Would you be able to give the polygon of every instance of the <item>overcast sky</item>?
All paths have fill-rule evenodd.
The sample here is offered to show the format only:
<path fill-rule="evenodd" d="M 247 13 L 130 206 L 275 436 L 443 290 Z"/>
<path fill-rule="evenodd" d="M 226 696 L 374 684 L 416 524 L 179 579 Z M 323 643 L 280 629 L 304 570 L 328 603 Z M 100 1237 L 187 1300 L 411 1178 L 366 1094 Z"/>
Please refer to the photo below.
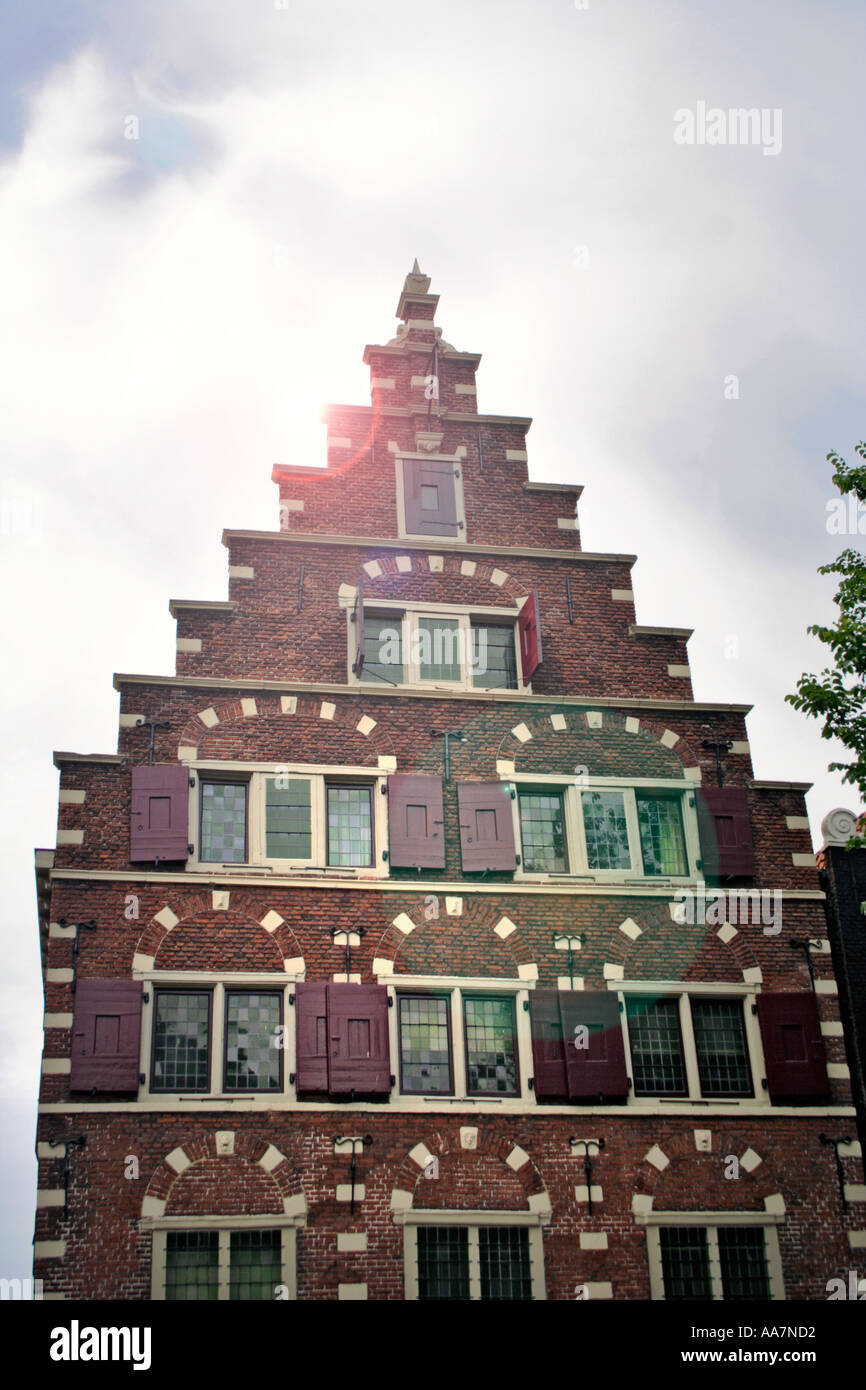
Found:
<path fill-rule="evenodd" d="M 392 337 L 397 294 L 415 255 L 433 280 L 444 337 L 461 350 L 480 351 L 479 410 L 535 417 L 528 441 L 531 478 L 584 483 L 580 512 L 584 549 L 639 553 L 634 579 L 639 623 L 695 627 L 689 651 L 698 701 L 754 703 L 748 725 L 757 777 L 814 782 L 808 802 L 816 846 L 822 816 L 856 796 L 825 768 L 835 749 L 783 700 L 802 671 L 821 669 L 824 649 L 804 629 L 832 617 L 833 582 L 815 571 L 852 539 L 827 534 L 831 447 L 848 457 L 866 430 L 863 288 L 866 11 L 861 0 L 656 0 L 436 0 L 249 0 L 3 1 L 0 8 L 0 538 L 2 542 L 6 793 L 2 802 L 5 895 L 0 1136 L 4 1213 L 0 1277 L 29 1275 L 35 1194 L 33 1147 L 42 1008 L 31 851 L 55 843 L 57 778 L 51 750 L 115 751 L 117 707 L 113 671 L 173 673 L 174 633 L 168 599 L 227 597 L 222 527 L 277 529 L 273 463 L 324 463 L 322 401 L 369 402 L 363 345 Z M 763 110 L 763 131 L 721 130 L 711 108 Z"/>

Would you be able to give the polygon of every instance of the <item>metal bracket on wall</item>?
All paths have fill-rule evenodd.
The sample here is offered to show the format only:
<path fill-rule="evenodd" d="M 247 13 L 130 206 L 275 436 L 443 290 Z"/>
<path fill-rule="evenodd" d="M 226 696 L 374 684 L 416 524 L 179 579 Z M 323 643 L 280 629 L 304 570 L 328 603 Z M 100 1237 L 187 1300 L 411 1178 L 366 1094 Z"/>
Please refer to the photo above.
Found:
<path fill-rule="evenodd" d="M 847 1210 L 849 1205 L 845 1193 L 844 1171 L 839 1153 L 839 1145 L 852 1143 L 850 1136 L 836 1138 L 828 1137 L 822 1132 L 819 1136 L 819 1141 L 823 1146 L 833 1145 L 836 1170 L 843 1210 Z"/>
<path fill-rule="evenodd" d="M 570 933 L 558 932 L 553 934 L 553 940 L 555 949 L 563 942 L 567 943 L 568 969 L 570 989 L 574 991 L 574 950 L 581 948 L 583 941 L 583 934 L 577 933 Z"/>
<path fill-rule="evenodd" d="M 359 1145 L 363 1148 L 371 1146 L 373 1142 L 372 1136 L 368 1134 L 362 1137 L 346 1136 L 335 1138 L 334 1142 L 335 1146 L 347 1144 L 351 1144 L 350 1183 L 351 1187 L 350 1206 L 350 1214 L 354 1214 L 355 1205 L 356 1159 Z"/>
<path fill-rule="evenodd" d="M 601 1150 L 605 1148 L 605 1138 L 581 1140 L 574 1135 L 568 1140 L 573 1156 L 580 1157 L 582 1150 L 584 1173 L 586 1180 L 587 1192 L 588 1214 L 593 1215 L 592 1186 L 592 1157 L 597 1156 Z"/>

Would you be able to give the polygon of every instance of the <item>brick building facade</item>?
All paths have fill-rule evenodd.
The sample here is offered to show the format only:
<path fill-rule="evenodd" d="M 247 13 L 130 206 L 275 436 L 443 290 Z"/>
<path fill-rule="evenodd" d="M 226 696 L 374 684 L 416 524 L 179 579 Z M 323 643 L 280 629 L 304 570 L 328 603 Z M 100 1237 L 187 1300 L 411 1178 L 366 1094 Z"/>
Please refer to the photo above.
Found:
<path fill-rule="evenodd" d="M 855 1112 L 802 785 L 753 778 L 743 707 L 694 701 L 684 631 L 637 624 L 629 555 L 583 552 L 576 518 L 580 487 L 528 481 L 525 419 L 477 413 L 477 354 L 455 350 L 433 325 L 437 299 L 416 264 L 399 296 L 397 337 L 366 349 L 372 405 L 327 407 L 328 468 L 278 467 L 279 531 L 227 531 L 228 601 L 173 601 L 178 633 L 175 676 L 121 674 L 118 752 L 101 756 L 61 752 L 57 849 L 36 851 L 46 1021 L 39 1117 L 35 1271 L 50 1298 L 546 1299 L 825 1298 L 827 1281 L 864 1262 L 866 1199 L 859 1144 L 841 1146 L 846 1206 L 828 1138 L 847 1134 Z"/>

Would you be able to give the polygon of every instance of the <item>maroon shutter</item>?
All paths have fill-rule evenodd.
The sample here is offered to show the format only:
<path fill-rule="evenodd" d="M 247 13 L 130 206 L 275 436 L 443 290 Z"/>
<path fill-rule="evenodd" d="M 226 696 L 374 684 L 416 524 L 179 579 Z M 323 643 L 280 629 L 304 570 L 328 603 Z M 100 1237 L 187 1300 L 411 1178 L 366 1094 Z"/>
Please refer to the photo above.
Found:
<path fill-rule="evenodd" d="M 407 531 L 412 534 L 448 536 L 456 539 L 460 529 L 458 524 L 457 509 L 455 465 L 423 459 L 404 459 L 403 464 L 404 490 L 404 506 Z"/>
<path fill-rule="evenodd" d="M 333 983 L 328 985 L 328 1007 L 329 1091 L 331 1095 L 352 1093 L 370 1095 L 388 1095 L 391 1091 L 387 991 L 383 986 Z"/>
<path fill-rule="evenodd" d="M 533 589 L 525 601 L 517 620 L 520 647 L 523 681 L 529 681 L 543 659 L 538 598 L 537 593 Z"/>
<path fill-rule="evenodd" d="M 794 993 L 759 994 L 757 998 L 758 1014 L 766 1067 L 766 1077 L 771 1100 L 820 1099 L 828 1096 L 829 1084 L 816 998 L 812 990 Z"/>
<path fill-rule="evenodd" d="M 175 861 L 186 860 L 188 855 L 189 772 L 185 767 L 175 764 L 132 767 L 131 838 L 130 861 L 135 862 L 162 860 Z"/>
<path fill-rule="evenodd" d="M 502 782 L 458 782 L 458 798 L 461 841 L 461 860 L 464 871 L 513 870 L 516 864 L 510 785 Z"/>
<path fill-rule="evenodd" d="M 139 1051 L 141 1020 L 142 984 L 137 980 L 84 980 L 77 982 L 72 1034 L 70 1088 L 74 1091 L 137 1092 L 139 1083 Z"/>
<path fill-rule="evenodd" d="M 432 775 L 396 774 L 388 778 L 389 843 L 389 862 L 392 867 L 444 868 L 445 862 L 443 823 L 443 795 L 441 778 Z"/>
<path fill-rule="evenodd" d="M 534 1072 L 534 1090 L 538 1101 L 567 1099 L 569 1092 L 563 1044 L 563 1033 L 558 992 L 551 990 L 532 990 L 529 995 Z"/>
<path fill-rule="evenodd" d="M 365 657 L 365 630 L 363 580 L 359 580 L 353 616 L 355 630 L 356 650 L 352 668 L 353 672 L 359 679 L 362 675 Z"/>
<path fill-rule="evenodd" d="M 755 859 L 746 788 L 725 787 L 721 788 L 703 787 L 696 789 L 704 873 L 715 876 L 752 877 L 755 871 Z"/>
<path fill-rule="evenodd" d="M 296 1083 L 298 1091 L 328 1092 L 327 993 L 327 986 L 323 983 L 299 983 L 295 990 L 296 1028 Z"/>
<path fill-rule="evenodd" d="M 560 1001 L 569 1097 L 574 1100 L 601 1098 L 608 1100 L 625 1100 L 628 1095 L 628 1078 L 617 994 L 607 991 L 594 992 L 560 991 Z M 586 1047 L 575 1047 L 576 1040 L 588 1043 Z M 576 1028 L 587 1028 L 588 1034 L 576 1033 Z"/>

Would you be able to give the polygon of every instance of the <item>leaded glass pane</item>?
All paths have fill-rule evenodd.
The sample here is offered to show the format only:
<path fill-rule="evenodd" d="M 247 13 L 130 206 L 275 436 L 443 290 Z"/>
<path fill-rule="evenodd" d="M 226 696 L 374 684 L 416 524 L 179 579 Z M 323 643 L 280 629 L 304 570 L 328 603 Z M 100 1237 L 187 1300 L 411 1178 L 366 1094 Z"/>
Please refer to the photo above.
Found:
<path fill-rule="evenodd" d="M 635 1091 L 636 1095 L 670 1094 L 683 1095 L 687 1092 L 685 1068 L 679 1026 L 679 1005 L 676 999 L 653 1000 L 641 997 L 630 997 L 626 1002 Z"/>
<path fill-rule="evenodd" d="M 729 1300 L 770 1300 L 769 1276 L 766 1257 L 764 1231 L 759 1227 L 739 1227 L 719 1226 L 718 1237 L 724 1299 Z"/>
<path fill-rule="evenodd" d="M 530 1300 L 532 1296 L 529 1232 L 526 1228 L 481 1226 L 478 1230 L 481 1277 L 481 1299 L 486 1300 Z"/>
<path fill-rule="evenodd" d="M 365 636 L 364 651 L 364 661 L 361 676 L 362 681 L 378 682 L 388 684 L 402 684 L 404 677 L 402 639 L 402 616 L 397 613 L 392 616 L 374 616 L 365 614 L 364 629 Z"/>
<path fill-rule="evenodd" d="M 470 1296 L 468 1238 L 466 1227 L 443 1227 L 420 1225 L 417 1232 L 418 1252 L 418 1300 L 468 1300 Z"/>
<path fill-rule="evenodd" d="M 202 861 L 237 862 L 246 862 L 247 792 L 247 783 L 207 782 L 201 782 L 201 846 L 200 857 Z"/>
<path fill-rule="evenodd" d="M 449 1002 L 446 998 L 406 995 L 399 998 L 400 1047 L 401 1053 L 401 1087 L 404 1092 L 446 1094 L 452 1091 L 449 1019 Z"/>
<path fill-rule="evenodd" d="M 420 679 L 426 681 L 441 681 L 460 682 L 462 677 L 461 666 L 461 652 L 462 640 L 459 622 L 455 619 L 435 618 L 418 618 L 415 639 Z"/>
<path fill-rule="evenodd" d="M 328 865 L 368 866 L 372 864 L 372 820 L 371 789 L 366 786 L 329 786 L 327 790 L 328 820 Z"/>
<path fill-rule="evenodd" d="M 691 999 L 691 1006 L 702 1094 L 728 1096 L 753 1094 L 744 1027 L 743 1007 L 740 1001 L 705 1000 Z"/>
<path fill-rule="evenodd" d="M 268 858 L 287 859 L 311 859 L 311 785 L 309 779 L 293 779 L 277 777 L 266 779 L 266 854 Z"/>
<path fill-rule="evenodd" d="M 183 993 L 172 991 L 158 991 L 156 997 L 153 1056 L 152 1090 L 208 1090 L 208 1065 L 210 992 Z"/>
<path fill-rule="evenodd" d="M 473 687 L 493 689 L 517 689 L 517 675 L 513 626 L 473 624 L 471 628 L 471 666 Z"/>
<path fill-rule="evenodd" d="M 588 863 L 589 869 L 604 870 L 630 870 L 631 862 L 623 793 L 602 791 L 584 791 L 581 796 Z"/>
<path fill-rule="evenodd" d="M 659 1232 L 663 1271 L 665 1301 L 703 1301 L 712 1300 L 712 1286 L 710 1276 L 706 1230 L 702 1227 L 662 1227 Z"/>
<path fill-rule="evenodd" d="M 282 1282 L 281 1235 L 280 1230 L 263 1230 L 259 1231 L 233 1231 L 230 1236 L 230 1277 L 229 1300 L 268 1301 L 273 1299 L 276 1286 Z"/>
<path fill-rule="evenodd" d="M 511 998 L 464 998 L 468 1087 L 470 1093 L 516 1094 L 517 1089 L 517 1072 L 514 1018 L 514 1007 Z"/>
<path fill-rule="evenodd" d="M 226 1064 L 225 1087 L 231 1090 L 259 1091 L 280 1089 L 280 1061 L 282 1054 L 277 1045 L 277 1032 L 281 1019 L 281 996 L 277 994 L 236 992 L 232 991 L 226 995 Z"/>
<path fill-rule="evenodd" d="M 522 842 L 523 866 L 527 872 L 566 873 L 568 868 L 565 844 L 562 797 L 560 793 L 520 792 L 519 797 L 519 810 Z"/>
<path fill-rule="evenodd" d="M 658 796 L 637 792 L 636 797 L 638 821 L 645 875 L 684 875 L 688 873 L 680 798 Z"/>
<path fill-rule="evenodd" d="M 166 1268 L 165 1299 L 171 1301 L 216 1301 L 218 1297 L 218 1260 L 219 1234 L 215 1231 L 168 1232 L 166 1236 Z"/>

